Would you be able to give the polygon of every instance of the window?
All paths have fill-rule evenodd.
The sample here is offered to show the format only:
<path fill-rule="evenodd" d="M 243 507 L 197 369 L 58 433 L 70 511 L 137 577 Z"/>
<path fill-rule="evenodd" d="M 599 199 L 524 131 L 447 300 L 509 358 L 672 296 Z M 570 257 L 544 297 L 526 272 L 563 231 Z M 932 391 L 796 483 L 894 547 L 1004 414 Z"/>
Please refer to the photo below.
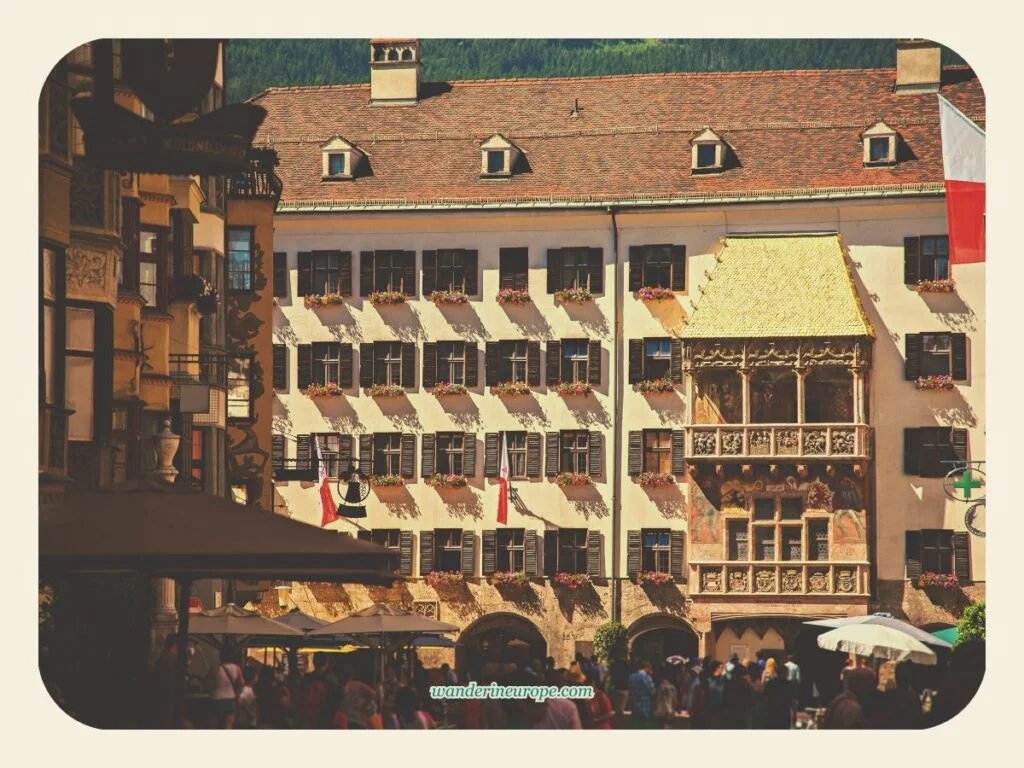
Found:
<path fill-rule="evenodd" d="M 374 453 L 372 473 L 380 475 L 393 475 L 398 476 L 402 475 L 401 466 L 401 433 L 374 433 L 373 438 Z"/>
<path fill-rule="evenodd" d="M 709 128 L 705 128 L 701 133 L 691 139 L 691 170 L 697 172 L 719 170 L 723 169 L 726 146 L 722 138 Z"/>
<path fill-rule="evenodd" d="M 755 536 L 755 559 L 762 561 L 773 561 L 776 559 L 775 554 L 775 538 L 776 530 L 774 526 L 754 526 Z"/>
<path fill-rule="evenodd" d="M 436 290 L 465 291 L 466 261 L 466 250 L 437 250 L 437 273 Z"/>
<path fill-rule="evenodd" d="M 228 229 L 227 280 L 227 286 L 229 291 L 252 291 L 252 241 L 253 233 L 251 228 L 237 228 L 233 227 Z"/>
<path fill-rule="evenodd" d="M 804 501 L 803 497 L 784 497 L 780 499 L 781 517 L 784 520 L 797 520 L 801 519 L 804 511 Z"/>
<path fill-rule="evenodd" d="M 524 290 L 528 289 L 528 248 L 501 248 L 499 254 L 499 289 L 507 289 Z"/>
<path fill-rule="evenodd" d="M 645 339 L 644 377 L 651 380 L 670 377 L 671 357 L 671 339 L 667 338 Z"/>
<path fill-rule="evenodd" d="M 582 474 L 588 474 L 588 457 L 589 431 L 561 431 L 561 453 L 560 472 Z"/>
<path fill-rule="evenodd" d="M 287 297 L 288 293 L 288 285 L 287 254 L 283 252 L 275 252 L 273 255 L 273 293 L 274 297 Z"/>
<path fill-rule="evenodd" d="M 340 446 L 341 436 L 336 433 L 315 433 L 310 436 L 319 444 L 319 446 L 327 469 L 327 473 L 330 478 L 339 478 L 341 469 L 347 469 L 340 467 Z M 314 446 L 311 452 L 314 462 L 316 458 L 316 450 Z"/>
<path fill-rule="evenodd" d="M 206 433 L 204 429 L 193 428 L 191 436 L 191 476 L 189 480 L 191 488 L 202 491 L 206 489 L 206 447 L 205 443 Z"/>
<path fill-rule="evenodd" d="M 436 434 L 436 472 L 440 474 L 448 474 L 461 475 L 464 471 L 464 443 L 465 435 L 461 432 L 442 432 Z"/>
<path fill-rule="evenodd" d="M 400 533 L 400 529 L 373 529 L 370 533 L 370 542 L 389 549 L 399 550 Z"/>
<path fill-rule="evenodd" d="M 968 375 L 967 338 L 964 333 L 907 333 L 905 337 L 905 378 L 910 382 L 922 377 L 937 376 L 949 376 L 955 381 L 965 381 Z"/>
<path fill-rule="evenodd" d="M 312 343 L 313 374 L 312 383 L 322 385 L 332 384 L 341 386 L 341 343 L 327 342 Z"/>
<path fill-rule="evenodd" d="M 227 396 L 227 418 L 243 420 L 252 418 L 250 377 L 251 357 L 236 357 L 228 359 Z"/>
<path fill-rule="evenodd" d="M 66 311 L 65 366 L 65 393 L 66 407 L 74 411 L 68 418 L 68 439 L 72 441 L 92 441 L 94 434 L 95 352 L 95 315 L 91 309 L 68 307 Z"/>
<path fill-rule="evenodd" d="M 949 279 L 949 251 L 948 236 L 922 236 L 904 238 L 905 277 L 904 282 L 909 285 L 914 285 L 923 280 L 944 280 Z"/>
<path fill-rule="evenodd" d="M 491 150 L 487 152 L 487 173 L 492 174 L 498 174 L 506 171 L 505 164 L 505 151 L 501 150 Z"/>
<path fill-rule="evenodd" d="M 499 377 L 502 382 L 528 383 L 527 364 L 527 341 L 500 341 L 500 372 Z"/>
<path fill-rule="evenodd" d="M 338 251 L 313 251 L 311 258 L 312 293 L 317 295 L 324 294 L 335 294 L 340 292 L 340 262 L 343 255 Z"/>
<path fill-rule="evenodd" d="M 685 290 L 685 258 L 686 248 L 682 245 L 658 244 L 633 246 L 629 247 L 629 291 L 637 291 L 644 287 L 654 287 L 680 291 Z"/>
<path fill-rule="evenodd" d="M 826 520 L 810 520 L 807 524 L 808 550 L 808 560 L 815 561 L 827 561 L 829 558 L 829 549 L 828 524 Z"/>
<path fill-rule="evenodd" d="M 749 560 L 748 536 L 748 522 L 745 520 L 727 520 L 728 544 L 728 559 L 732 561 L 745 561 Z"/>
<path fill-rule="evenodd" d="M 202 208 L 209 209 L 219 212 L 223 212 L 224 208 L 225 194 L 225 182 L 224 177 L 220 176 L 205 175 L 200 177 L 200 185 L 205 195 L 205 200 L 202 204 Z"/>
<path fill-rule="evenodd" d="M 922 334 L 922 349 L 921 376 L 946 376 L 951 375 L 952 368 L 951 363 L 951 343 L 950 334 Z"/>
<path fill-rule="evenodd" d="M 752 499 L 751 517 L 753 522 L 753 529 L 756 560 L 771 561 L 778 559 L 785 560 L 802 560 L 802 529 L 799 524 L 802 518 L 804 509 L 804 500 L 802 496 L 774 496 L 757 496 Z M 781 541 L 781 557 L 777 547 Z"/>
<path fill-rule="evenodd" d="M 797 561 L 802 560 L 802 529 L 797 526 L 785 526 L 781 529 L 782 533 L 782 547 L 781 560 L 790 561 Z"/>
<path fill-rule="evenodd" d="M 525 529 L 497 529 L 496 534 L 496 571 L 525 572 Z"/>
<path fill-rule="evenodd" d="M 891 138 L 887 137 L 871 137 L 869 140 L 869 158 L 870 162 L 888 162 L 891 156 L 890 149 Z"/>
<path fill-rule="evenodd" d="M 158 233 L 150 230 L 141 230 L 140 235 L 139 292 L 147 306 L 155 307 L 158 303 L 159 289 L 158 275 L 160 258 L 159 237 Z"/>
<path fill-rule="evenodd" d="M 378 251 L 373 254 L 373 291 L 392 291 L 410 294 L 414 293 L 415 285 L 407 285 L 405 280 L 406 268 L 414 257 L 414 253 L 399 251 Z"/>
<path fill-rule="evenodd" d="M 946 476 L 957 464 L 968 460 L 968 434 L 967 429 L 942 427 L 904 428 L 904 473 L 923 477 L 938 478 Z"/>
<path fill-rule="evenodd" d="M 770 522 L 775 520 L 775 498 L 771 497 L 763 498 L 754 498 L 753 513 L 753 519 L 756 521 L 768 521 Z"/>
<path fill-rule="evenodd" d="M 603 252 L 601 248 L 571 247 L 572 248 L 552 249 L 547 250 L 547 293 L 553 294 L 559 291 L 576 288 L 587 289 L 593 294 L 603 294 L 604 269 Z"/>
<path fill-rule="evenodd" d="M 641 558 L 641 570 L 662 573 L 670 573 L 670 532 L 666 529 L 644 529 L 641 536 L 642 545 Z"/>
<path fill-rule="evenodd" d="M 527 478 L 527 432 L 505 432 L 506 447 L 508 452 L 510 478 L 515 479 Z"/>
<path fill-rule="evenodd" d="M 643 471 L 667 474 L 672 474 L 672 430 L 644 430 L 644 454 Z"/>
<path fill-rule="evenodd" d="M 953 561 L 953 532 L 949 530 L 921 530 L 920 534 L 921 550 L 921 565 L 922 571 L 943 574 L 949 574 L 954 572 Z"/>
<path fill-rule="evenodd" d="M 330 153 L 328 156 L 329 167 L 328 174 L 332 176 L 347 175 L 347 153 Z"/>
<path fill-rule="evenodd" d="M 434 554 L 436 571 L 461 572 L 462 568 L 462 529 L 434 529 Z"/>
<path fill-rule="evenodd" d="M 374 342 L 373 346 L 374 384 L 387 384 L 402 385 L 402 342 Z"/>
<path fill-rule="evenodd" d="M 591 262 L 589 249 L 574 249 L 568 248 L 562 250 L 562 278 L 561 285 L 562 289 L 577 288 L 591 288 L 590 276 L 591 270 L 590 266 Z"/>
<path fill-rule="evenodd" d="M 556 572 L 587 574 L 588 529 L 562 528 L 555 531 L 549 531 L 545 535 L 553 535 L 557 537 L 556 563 L 554 569 L 548 568 L 549 572 L 558 573 Z"/>
<path fill-rule="evenodd" d="M 697 168 L 710 168 L 717 166 L 717 145 L 713 144 L 699 144 L 697 147 Z"/>
<path fill-rule="evenodd" d="M 451 384 L 465 384 L 466 352 L 464 342 L 437 342 L 438 367 L 435 381 Z"/>
<path fill-rule="evenodd" d="M 590 345 L 588 339 L 580 340 L 562 340 L 562 355 L 561 378 L 563 382 L 588 382 L 589 362 L 589 351 Z"/>

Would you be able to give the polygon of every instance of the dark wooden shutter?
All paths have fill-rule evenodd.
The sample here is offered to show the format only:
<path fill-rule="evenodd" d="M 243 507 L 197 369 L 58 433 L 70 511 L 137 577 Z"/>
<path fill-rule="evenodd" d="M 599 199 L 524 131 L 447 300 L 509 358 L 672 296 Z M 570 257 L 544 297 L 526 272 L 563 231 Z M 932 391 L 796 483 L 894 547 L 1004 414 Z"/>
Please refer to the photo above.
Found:
<path fill-rule="evenodd" d="M 541 357 L 540 348 L 540 343 L 536 341 L 527 341 L 527 384 L 532 387 L 540 385 L 540 361 Z"/>
<path fill-rule="evenodd" d="M 954 572 L 960 582 L 970 582 L 969 534 L 967 532 L 952 532 L 952 538 L 953 558 Z"/>
<path fill-rule="evenodd" d="M 490 576 L 495 572 L 496 566 L 496 530 L 484 530 L 482 533 L 482 572 L 484 576 Z"/>
<path fill-rule="evenodd" d="M 541 475 L 541 434 L 532 432 L 527 434 L 527 456 L 526 473 L 529 478 L 539 478 Z"/>
<path fill-rule="evenodd" d="M 274 297 L 287 297 L 288 280 L 287 265 L 287 254 L 283 252 L 274 252 L 273 257 L 273 293 Z"/>
<path fill-rule="evenodd" d="M 285 455 L 285 436 L 281 434 L 273 434 L 271 444 L 272 468 L 276 470 L 283 468 Z"/>
<path fill-rule="evenodd" d="M 403 433 L 401 437 L 400 446 L 400 470 L 403 478 L 414 478 L 414 466 L 415 434 L 409 433 Z"/>
<path fill-rule="evenodd" d="M 422 444 L 421 453 L 421 476 L 425 478 L 431 478 L 435 473 L 435 447 L 436 439 L 434 433 L 424 433 L 421 439 Z"/>
<path fill-rule="evenodd" d="M 629 246 L 629 265 L 628 290 L 632 292 L 640 290 L 643 286 L 643 252 L 641 246 Z"/>
<path fill-rule="evenodd" d="M 919 476 L 921 471 L 921 458 L 920 435 L 919 429 L 915 428 L 904 428 L 904 474 L 914 476 Z"/>
<path fill-rule="evenodd" d="M 676 579 L 684 579 L 684 550 L 685 544 L 683 531 L 674 530 L 670 532 L 670 548 L 669 569 L 672 576 Z"/>
<path fill-rule="evenodd" d="M 524 571 L 528 576 L 538 576 L 538 539 L 536 530 L 526 530 L 524 533 Z"/>
<path fill-rule="evenodd" d="M 644 339 L 630 339 L 628 342 L 628 383 L 633 384 L 637 383 L 643 380 L 643 363 Z"/>
<path fill-rule="evenodd" d="M 297 346 L 297 388 L 301 391 L 308 387 L 312 380 L 312 346 L 308 344 Z"/>
<path fill-rule="evenodd" d="M 340 473 L 344 473 L 348 471 L 352 463 L 353 455 L 353 436 L 348 434 L 338 435 L 338 464 Z"/>
<path fill-rule="evenodd" d="M 359 378 L 359 387 L 366 388 L 372 386 L 374 382 L 374 344 L 371 342 L 360 343 Z"/>
<path fill-rule="evenodd" d="M 499 289 L 509 289 L 524 290 L 528 288 L 528 248 L 501 248 L 499 252 Z"/>
<path fill-rule="evenodd" d="M 409 388 L 415 387 L 415 354 L 416 344 L 409 342 L 404 342 L 401 346 L 401 350 L 402 372 L 401 377 L 402 387 Z"/>
<path fill-rule="evenodd" d="M 434 387 L 436 383 L 437 355 L 436 343 L 430 342 L 423 343 L 422 368 L 422 380 L 421 384 L 424 389 L 428 389 Z"/>
<path fill-rule="evenodd" d="M 561 380 L 561 342 L 550 339 L 547 343 L 546 360 L 546 382 L 548 386 L 557 386 Z"/>
<path fill-rule="evenodd" d="M 686 246 L 671 246 L 671 289 L 675 291 L 681 291 L 685 290 L 685 266 Z"/>
<path fill-rule="evenodd" d="M 595 294 L 599 294 L 604 292 L 603 286 L 604 278 L 603 249 L 598 248 L 588 249 L 590 286 L 590 291 Z"/>
<path fill-rule="evenodd" d="M 485 342 L 485 385 L 490 387 L 495 386 L 499 383 L 500 352 L 500 342 L 493 341 Z"/>
<path fill-rule="evenodd" d="M 593 530 L 589 530 L 587 537 L 587 575 L 593 578 L 601 577 L 601 547 L 602 535 L 599 531 Z"/>
<path fill-rule="evenodd" d="M 421 576 L 426 576 L 434 570 L 434 532 L 431 530 L 421 530 L 419 534 L 420 563 L 419 572 Z"/>
<path fill-rule="evenodd" d="M 674 338 L 671 341 L 670 374 L 672 382 L 676 384 L 681 384 L 683 380 L 682 367 L 682 354 L 683 348 L 682 339 Z"/>
<path fill-rule="evenodd" d="M 273 388 L 279 392 L 283 392 L 287 390 L 287 348 L 285 345 L 273 344 Z"/>
<path fill-rule="evenodd" d="M 339 252 L 339 293 L 345 296 L 351 296 L 353 291 L 352 280 L 352 252 Z"/>
<path fill-rule="evenodd" d="M 368 298 L 373 291 L 374 285 L 374 251 L 364 251 L 360 253 L 360 281 L 359 296 Z"/>
<path fill-rule="evenodd" d="M 372 532 L 368 530 L 358 530 L 357 533 L 357 539 L 365 541 L 372 541 Z"/>
<path fill-rule="evenodd" d="M 634 577 L 641 569 L 641 530 L 629 530 L 627 533 L 627 577 Z"/>
<path fill-rule="evenodd" d="M 921 565 L 922 555 L 921 548 L 920 531 L 914 530 L 907 530 L 905 533 L 905 557 L 906 579 L 915 579 L 921 575 Z"/>
<path fill-rule="evenodd" d="M 352 389 L 354 382 L 353 347 L 351 343 L 343 343 L 339 345 L 339 386 L 344 389 Z"/>
<path fill-rule="evenodd" d="M 359 436 L 359 458 L 360 470 L 363 475 L 375 474 L 379 474 L 378 468 L 374 466 L 374 437 L 372 433 L 367 434 L 363 434 Z"/>
<path fill-rule="evenodd" d="M 298 252 L 298 283 L 297 287 L 299 297 L 313 294 L 312 283 L 312 252 Z"/>
<path fill-rule="evenodd" d="M 465 285 L 464 291 L 468 296 L 476 296 L 479 292 L 479 282 L 478 269 L 479 259 L 477 250 L 463 250 L 464 265 Z"/>
<path fill-rule="evenodd" d="M 905 337 L 905 379 L 909 381 L 916 380 L 921 374 L 922 354 L 923 350 L 922 343 L 923 339 L 921 334 L 907 334 Z"/>
<path fill-rule="evenodd" d="M 951 372 L 952 379 L 959 381 L 966 380 L 968 375 L 967 352 L 967 339 L 965 334 L 961 333 L 950 334 L 952 355 Z"/>
<path fill-rule="evenodd" d="M 311 458 L 311 435 L 306 434 L 296 435 L 296 451 L 297 469 L 308 469 Z"/>
<path fill-rule="evenodd" d="M 424 250 L 422 255 L 423 259 L 423 266 L 422 270 L 423 274 L 422 285 L 422 289 L 424 298 L 429 298 L 431 294 L 436 288 L 436 280 L 437 250 Z"/>
<path fill-rule="evenodd" d="M 967 429 L 961 428 L 955 428 L 951 430 L 951 441 L 953 456 L 957 461 L 967 463 L 969 456 L 969 434 Z M 952 465 L 947 468 L 952 470 Z"/>
<path fill-rule="evenodd" d="M 592 339 L 589 343 L 588 366 L 588 383 L 594 387 L 599 387 L 601 383 L 601 341 Z"/>
<path fill-rule="evenodd" d="M 546 530 L 543 535 L 543 545 L 544 549 L 543 558 L 543 571 L 545 576 L 549 578 L 553 577 L 557 572 L 558 534 L 558 530 Z"/>
<path fill-rule="evenodd" d="M 475 537 L 472 531 L 463 530 L 461 536 L 461 568 L 463 576 L 471 578 L 475 575 Z M 493 568 L 493 555 L 492 557 L 492 570 Z"/>
<path fill-rule="evenodd" d="M 597 431 L 590 431 L 588 438 L 588 470 L 591 477 L 596 477 L 602 474 L 603 461 L 602 440 L 601 432 Z"/>
<path fill-rule="evenodd" d="M 478 386 L 478 349 L 477 342 L 465 342 L 465 387 L 474 388 Z"/>
<path fill-rule="evenodd" d="M 467 477 L 474 477 L 476 470 L 476 432 L 465 432 L 463 440 L 463 475 Z"/>
<path fill-rule="evenodd" d="M 562 288 L 562 253 L 560 249 L 547 249 L 547 293 L 551 295 Z"/>
<path fill-rule="evenodd" d="M 920 241 L 919 237 L 904 237 L 904 283 L 908 285 L 914 285 L 918 283 L 920 279 Z"/>
<path fill-rule="evenodd" d="M 550 477 L 559 474 L 560 444 L 560 432 L 546 432 L 545 465 L 545 474 Z"/>
<path fill-rule="evenodd" d="M 112 415 L 113 407 L 111 395 L 114 390 L 114 358 L 108 351 L 114 349 L 114 310 L 103 307 L 95 310 L 94 331 L 95 349 L 106 351 L 94 356 L 94 441 L 102 446 L 109 442 L 112 432 Z"/>
<path fill-rule="evenodd" d="M 402 251 L 403 261 L 403 291 L 406 296 L 416 296 L 416 290 L 415 251 Z"/>
<path fill-rule="evenodd" d="M 500 434 L 496 432 L 489 432 L 485 434 L 485 456 L 484 477 L 489 478 L 498 478 L 499 468 Z"/>
<path fill-rule="evenodd" d="M 413 571 L 413 535 L 411 531 L 400 531 L 399 544 L 399 571 L 402 576 L 411 576 Z"/>
<path fill-rule="evenodd" d="M 628 431 L 628 474 L 633 475 L 640 475 L 643 469 L 643 431 Z"/>
<path fill-rule="evenodd" d="M 685 430 L 672 430 L 672 470 L 673 474 L 681 474 L 685 473 Z"/>

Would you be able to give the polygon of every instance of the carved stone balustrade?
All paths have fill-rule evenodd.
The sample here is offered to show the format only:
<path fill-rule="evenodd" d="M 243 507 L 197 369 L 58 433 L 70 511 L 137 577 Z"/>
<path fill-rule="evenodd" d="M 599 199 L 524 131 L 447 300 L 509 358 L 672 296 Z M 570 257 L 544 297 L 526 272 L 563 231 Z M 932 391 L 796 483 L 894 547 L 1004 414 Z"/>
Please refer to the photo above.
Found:
<path fill-rule="evenodd" d="M 694 425 L 686 428 L 686 458 L 696 460 L 725 460 L 732 459 L 783 460 L 800 458 L 818 460 L 861 460 L 870 458 L 870 427 L 866 425 L 844 424 L 747 424 L 743 425 Z"/>
<path fill-rule="evenodd" d="M 712 597 L 729 595 L 814 596 L 869 597 L 869 564 L 864 562 L 794 561 L 704 561 L 690 564 L 690 595 Z"/>

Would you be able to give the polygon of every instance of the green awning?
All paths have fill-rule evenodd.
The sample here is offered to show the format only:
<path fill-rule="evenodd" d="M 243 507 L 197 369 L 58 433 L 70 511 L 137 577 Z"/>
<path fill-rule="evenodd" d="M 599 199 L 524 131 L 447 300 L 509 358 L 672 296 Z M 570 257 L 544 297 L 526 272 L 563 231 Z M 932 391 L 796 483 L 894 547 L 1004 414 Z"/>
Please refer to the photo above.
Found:
<path fill-rule="evenodd" d="M 934 636 L 951 644 L 955 644 L 958 638 L 958 632 L 956 627 L 949 627 L 944 629 L 938 630 L 931 633 Z"/>

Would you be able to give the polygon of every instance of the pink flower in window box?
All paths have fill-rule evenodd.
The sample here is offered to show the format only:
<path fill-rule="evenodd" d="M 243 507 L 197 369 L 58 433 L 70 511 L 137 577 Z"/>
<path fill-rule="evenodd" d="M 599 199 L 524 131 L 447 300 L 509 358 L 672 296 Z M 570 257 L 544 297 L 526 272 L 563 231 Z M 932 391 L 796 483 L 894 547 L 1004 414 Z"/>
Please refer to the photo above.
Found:
<path fill-rule="evenodd" d="M 469 303 L 469 297 L 465 292 L 456 290 L 435 290 L 430 295 L 430 300 L 436 305 L 463 305 Z"/>
<path fill-rule="evenodd" d="M 464 583 L 465 579 L 463 573 L 456 571 L 432 571 L 427 575 L 426 580 L 429 585 L 436 589 L 442 589 L 456 587 Z"/>
<path fill-rule="evenodd" d="M 404 293 L 395 291 L 377 291 L 370 294 L 370 303 L 376 306 L 380 306 L 404 304 L 407 298 Z"/>
<path fill-rule="evenodd" d="M 915 286 L 915 290 L 920 293 L 946 293 L 953 292 L 955 288 L 955 281 L 951 278 L 946 279 L 932 280 L 925 279 L 920 281 Z"/>
<path fill-rule="evenodd" d="M 467 387 L 461 384 L 452 384 L 445 382 L 440 382 L 428 390 L 432 394 L 436 397 L 441 397 L 455 395 L 464 395 L 468 393 Z"/>
<path fill-rule="evenodd" d="M 383 475 L 372 475 L 368 478 L 368 482 L 371 487 L 383 488 L 388 487 L 399 487 L 404 485 L 404 479 L 399 475 L 389 474 Z"/>
<path fill-rule="evenodd" d="M 531 392 L 529 385 L 524 382 L 501 382 L 491 388 L 491 393 L 501 396 L 520 396 L 529 395 Z"/>
<path fill-rule="evenodd" d="M 591 479 L 589 475 L 582 473 L 563 472 L 555 476 L 555 483 L 562 487 L 583 486 L 591 484 Z"/>
<path fill-rule="evenodd" d="M 303 394 L 311 398 L 330 396 L 340 396 L 344 394 L 344 390 L 338 385 L 333 383 L 325 384 L 319 384 L 311 383 L 303 390 Z"/>
<path fill-rule="evenodd" d="M 495 571 L 488 580 L 491 585 L 499 587 L 527 587 L 530 583 L 530 576 L 524 572 Z"/>
<path fill-rule="evenodd" d="M 561 382 L 556 387 L 556 392 L 561 395 L 566 396 L 587 396 L 591 394 L 593 390 L 591 385 L 586 382 Z"/>
<path fill-rule="evenodd" d="M 642 301 L 660 301 L 671 300 L 675 298 L 675 292 L 667 288 L 644 286 L 637 293 L 637 297 Z"/>
<path fill-rule="evenodd" d="M 651 394 L 672 392 L 674 389 L 674 383 L 669 379 L 663 378 L 640 381 L 637 386 L 638 391 L 644 394 Z"/>
<path fill-rule="evenodd" d="M 531 302 L 531 297 L 527 289 L 513 289 L 507 288 L 499 290 L 496 297 L 497 303 L 505 305 L 522 305 Z"/>
<path fill-rule="evenodd" d="M 571 590 L 577 590 L 591 583 L 589 576 L 585 574 L 578 573 L 558 572 L 553 576 L 553 582 L 561 586 Z"/>
<path fill-rule="evenodd" d="M 593 301 L 593 295 L 588 288 L 571 288 L 558 290 L 553 294 L 556 301 L 564 303 L 585 303 Z"/>
<path fill-rule="evenodd" d="M 926 376 L 918 377 L 915 382 L 916 388 L 920 390 L 952 390 L 954 387 L 954 382 L 951 376 L 943 375 L 934 375 L 932 376 Z"/>
<path fill-rule="evenodd" d="M 665 487 L 675 484 L 675 477 L 671 474 L 667 473 L 649 472 L 643 472 L 637 478 L 638 484 L 643 487 Z"/>
<path fill-rule="evenodd" d="M 636 576 L 636 583 L 640 585 L 660 586 L 670 584 L 674 582 L 673 578 L 669 573 L 650 571 L 639 571 Z"/>
<path fill-rule="evenodd" d="M 304 298 L 304 306 L 308 309 L 342 304 L 344 300 L 343 294 L 338 293 L 330 293 L 321 295 L 306 295 Z"/>
<path fill-rule="evenodd" d="M 917 584 L 919 588 L 930 587 L 936 587 L 944 589 L 953 589 L 960 586 L 959 580 L 956 574 L 943 574 L 932 572 L 925 572 L 918 577 Z"/>
<path fill-rule="evenodd" d="M 404 388 L 396 384 L 375 384 L 365 389 L 366 394 L 371 397 L 401 397 L 405 392 Z"/>
<path fill-rule="evenodd" d="M 468 483 L 467 479 L 464 475 L 458 474 L 439 474 L 434 475 L 429 479 L 429 483 L 433 486 L 439 488 L 459 488 L 466 487 Z"/>

